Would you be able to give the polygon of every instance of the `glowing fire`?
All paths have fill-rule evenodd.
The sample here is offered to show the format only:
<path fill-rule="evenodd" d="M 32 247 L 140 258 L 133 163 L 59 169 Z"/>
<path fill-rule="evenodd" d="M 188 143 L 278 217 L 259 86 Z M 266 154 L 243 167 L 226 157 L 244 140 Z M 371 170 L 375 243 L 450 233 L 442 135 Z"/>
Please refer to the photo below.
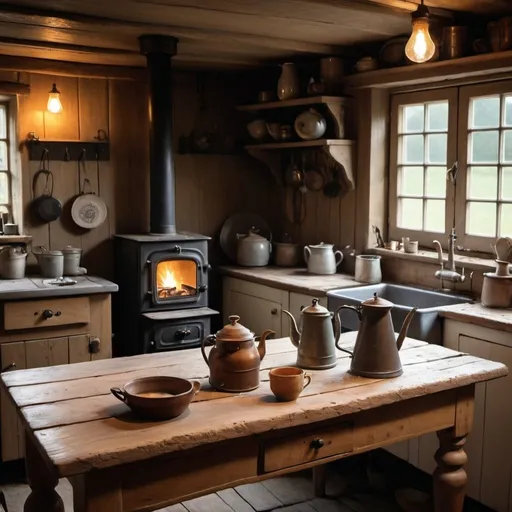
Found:
<path fill-rule="evenodd" d="M 189 295 L 195 295 L 196 291 L 196 274 L 197 270 L 196 265 L 193 261 L 187 260 L 175 260 L 173 261 L 164 261 L 159 263 L 157 267 L 157 289 L 159 298 L 170 298 Z"/>

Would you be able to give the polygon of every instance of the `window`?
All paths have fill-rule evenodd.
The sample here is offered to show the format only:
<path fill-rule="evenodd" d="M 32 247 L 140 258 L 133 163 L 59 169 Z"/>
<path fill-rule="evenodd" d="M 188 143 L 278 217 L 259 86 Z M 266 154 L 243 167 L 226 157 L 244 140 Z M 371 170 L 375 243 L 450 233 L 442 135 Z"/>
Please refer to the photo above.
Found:
<path fill-rule="evenodd" d="M 394 95 L 392 102 L 390 169 L 390 234 L 393 239 L 408 236 L 419 240 L 422 245 L 431 247 L 433 239 L 439 239 L 443 245 L 447 246 L 447 236 L 454 225 L 458 236 L 457 244 L 473 250 L 490 252 L 490 243 L 498 236 L 512 236 L 512 82 L 496 83 Z M 458 161 L 458 170 L 455 187 L 447 178 L 447 170 Z"/>
<path fill-rule="evenodd" d="M 11 168 L 9 154 L 10 154 L 9 139 L 9 103 L 0 103 L 0 212 L 10 212 L 12 203 L 11 196 Z"/>

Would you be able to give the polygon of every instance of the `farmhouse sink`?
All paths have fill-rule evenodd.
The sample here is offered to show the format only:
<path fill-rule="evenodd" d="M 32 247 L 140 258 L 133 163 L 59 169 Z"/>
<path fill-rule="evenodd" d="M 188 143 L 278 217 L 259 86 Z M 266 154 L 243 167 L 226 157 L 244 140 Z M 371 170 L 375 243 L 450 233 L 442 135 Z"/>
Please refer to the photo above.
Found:
<path fill-rule="evenodd" d="M 380 297 L 388 300 L 395 305 L 391 312 L 395 331 L 399 331 L 408 312 L 414 307 L 418 308 L 407 333 L 409 337 L 437 344 L 442 344 L 442 319 L 439 315 L 439 307 L 463 303 L 472 303 L 471 299 L 464 297 L 407 286 L 381 283 L 377 285 L 370 285 L 334 290 L 327 293 L 328 299 L 328 307 L 329 311 L 335 311 L 342 305 L 348 305 L 357 306 L 363 301 L 370 298 L 376 293 Z M 359 322 L 356 314 L 349 310 L 341 310 L 340 314 L 341 324 L 345 331 L 353 331 L 359 329 Z"/>

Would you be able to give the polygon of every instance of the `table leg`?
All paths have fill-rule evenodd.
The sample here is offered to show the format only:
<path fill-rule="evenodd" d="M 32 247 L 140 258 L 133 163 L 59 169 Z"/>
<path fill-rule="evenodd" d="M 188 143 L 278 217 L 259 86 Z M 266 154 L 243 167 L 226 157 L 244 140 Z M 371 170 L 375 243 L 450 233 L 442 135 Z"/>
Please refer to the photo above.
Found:
<path fill-rule="evenodd" d="M 326 493 L 327 464 L 316 466 L 313 469 L 313 481 L 314 493 L 316 497 L 325 497 Z"/>
<path fill-rule="evenodd" d="M 467 456 L 463 448 L 466 440 L 466 436 L 457 437 L 453 428 L 437 432 L 439 440 L 440 446 L 435 455 L 435 459 L 437 463 L 437 467 L 433 474 L 434 484 L 434 506 L 435 512 L 462 512 L 464 503 L 467 480 L 467 476 L 464 466 L 467 461 Z"/>
<path fill-rule="evenodd" d="M 28 482 L 31 489 L 31 493 L 26 500 L 24 507 L 24 512 L 65 512 L 64 505 L 60 495 L 54 490 L 58 483 L 58 478 L 50 470 L 44 461 L 30 436 L 25 435 L 25 448 L 26 470 Z"/>

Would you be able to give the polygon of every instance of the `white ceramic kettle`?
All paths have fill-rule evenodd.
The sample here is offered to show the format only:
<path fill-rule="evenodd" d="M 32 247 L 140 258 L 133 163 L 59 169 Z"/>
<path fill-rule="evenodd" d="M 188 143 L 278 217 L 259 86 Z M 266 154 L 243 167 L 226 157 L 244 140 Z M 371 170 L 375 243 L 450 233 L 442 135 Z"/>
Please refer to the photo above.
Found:
<path fill-rule="evenodd" d="M 343 260 L 343 253 L 340 251 L 333 252 L 333 244 L 324 244 L 322 241 L 320 244 L 316 245 L 305 246 L 304 251 L 304 257 L 307 264 L 308 270 L 309 273 L 325 275 L 336 273 L 336 269 Z"/>
<path fill-rule="evenodd" d="M 271 242 L 264 237 L 257 234 L 257 231 L 254 227 L 249 230 L 248 234 L 237 234 L 238 241 L 237 246 L 237 262 L 239 265 L 252 267 L 268 265 L 272 246 L 271 247 Z"/>

